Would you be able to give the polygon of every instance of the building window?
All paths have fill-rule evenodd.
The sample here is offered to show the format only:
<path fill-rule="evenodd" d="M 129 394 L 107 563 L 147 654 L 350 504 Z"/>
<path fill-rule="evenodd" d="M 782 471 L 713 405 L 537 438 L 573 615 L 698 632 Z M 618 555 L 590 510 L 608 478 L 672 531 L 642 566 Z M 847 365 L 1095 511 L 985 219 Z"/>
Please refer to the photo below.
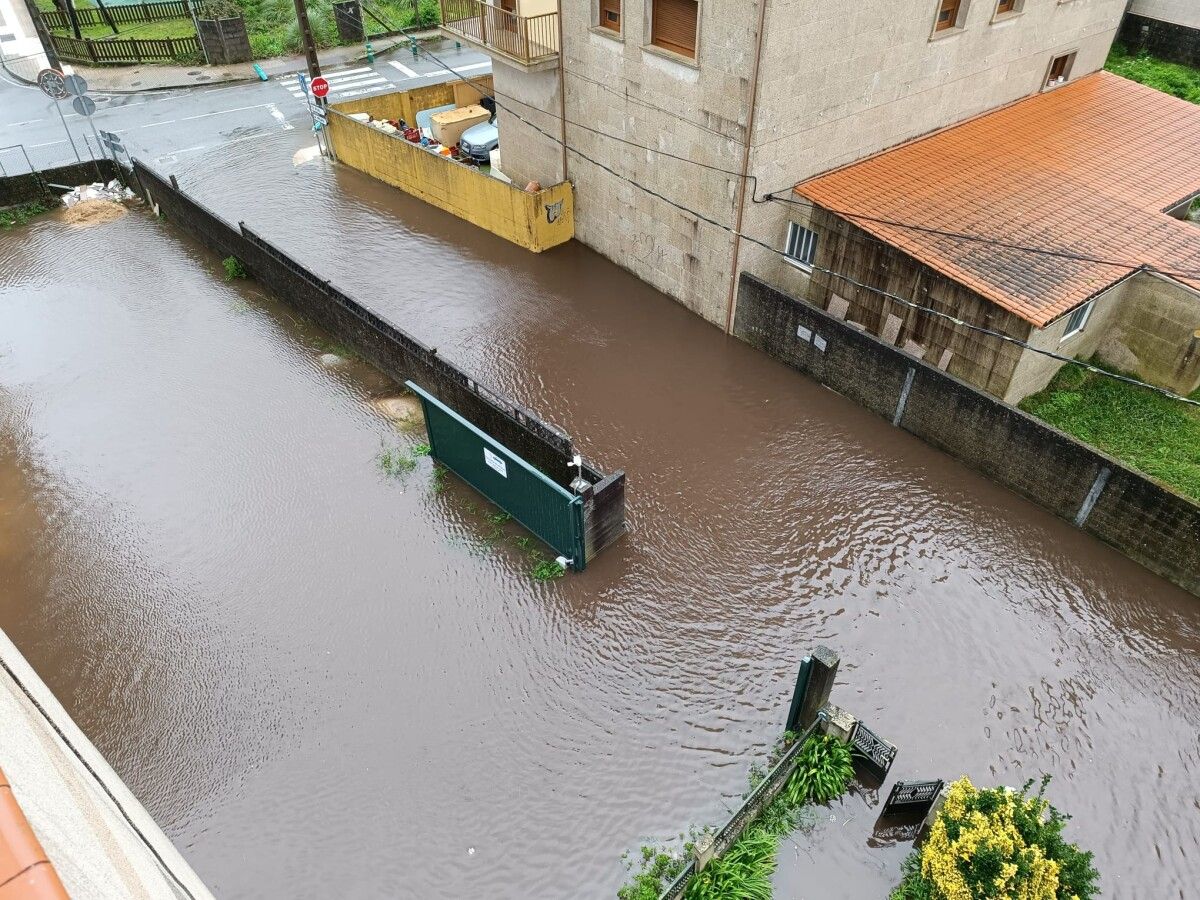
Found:
<path fill-rule="evenodd" d="M 599 0 L 599 26 L 621 33 L 621 0 Z"/>
<path fill-rule="evenodd" d="M 651 44 L 667 50 L 694 59 L 696 55 L 696 43 L 698 19 L 698 0 L 653 0 L 651 31 Z"/>
<path fill-rule="evenodd" d="M 1056 57 L 1052 60 L 1046 81 L 1046 87 L 1051 87 L 1065 83 L 1069 79 L 1072 67 L 1076 54 L 1073 52 Z"/>
<path fill-rule="evenodd" d="M 1061 340 L 1064 341 L 1084 331 L 1091 314 L 1094 303 L 1094 301 L 1090 301 L 1072 311 L 1068 318 L 1064 334 Z"/>
<path fill-rule="evenodd" d="M 787 238 L 784 254 L 787 261 L 807 271 L 811 271 L 815 260 L 817 241 L 817 234 L 810 230 L 795 223 L 789 223 Z"/>
<path fill-rule="evenodd" d="M 1018 10 L 1018 4 L 1017 0 L 999 0 L 996 10 L 996 15 L 1001 15 L 1014 12 Z"/>
<path fill-rule="evenodd" d="M 943 31 L 959 27 L 959 20 L 962 12 L 963 0 L 939 0 L 939 9 L 934 31 Z"/>

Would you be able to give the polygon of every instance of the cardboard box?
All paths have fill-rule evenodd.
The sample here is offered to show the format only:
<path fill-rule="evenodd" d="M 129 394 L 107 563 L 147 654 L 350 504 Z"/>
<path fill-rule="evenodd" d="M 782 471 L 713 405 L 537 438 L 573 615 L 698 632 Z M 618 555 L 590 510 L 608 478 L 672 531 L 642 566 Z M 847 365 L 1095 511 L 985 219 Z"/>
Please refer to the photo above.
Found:
<path fill-rule="evenodd" d="M 458 143 L 463 133 L 472 126 L 488 121 L 490 117 L 488 111 L 478 105 L 472 105 L 436 114 L 431 117 L 432 129 L 434 138 L 443 145 L 451 146 Z"/>

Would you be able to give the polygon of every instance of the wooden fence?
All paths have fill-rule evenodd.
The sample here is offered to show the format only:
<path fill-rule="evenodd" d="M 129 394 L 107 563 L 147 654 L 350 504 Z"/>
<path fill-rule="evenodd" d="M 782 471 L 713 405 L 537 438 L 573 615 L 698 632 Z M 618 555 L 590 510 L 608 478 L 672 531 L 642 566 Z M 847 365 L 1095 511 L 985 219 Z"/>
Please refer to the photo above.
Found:
<path fill-rule="evenodd" d="M 205 4 L 200 0 L 162 0 L 158 2 L 106 6 L 105 11 L 92 7 L 76 9 L 76 17 L 80 27 L 108 25 L 104 12 L 116 25 L 142 23 L 183 18 L 191 19 L 193 14 L 203 17 Z M 41 13 L 42 20 L 50 30 L 68 30 L 72 27 L 69 15 L 62 11 L 47 11 Z"/>
<path fill-rule="evenodd" d="M 199 39 L 194 35 L 182 38 L 164 39 L 121 39 L 105 40 L 77 39 L 63 35 L 51 34 L 51 40 L 55 52 L 59 58 L 67 61 L 88 64 L 123 63 L 180 59 L 195 56 L 202 52 Z"/>

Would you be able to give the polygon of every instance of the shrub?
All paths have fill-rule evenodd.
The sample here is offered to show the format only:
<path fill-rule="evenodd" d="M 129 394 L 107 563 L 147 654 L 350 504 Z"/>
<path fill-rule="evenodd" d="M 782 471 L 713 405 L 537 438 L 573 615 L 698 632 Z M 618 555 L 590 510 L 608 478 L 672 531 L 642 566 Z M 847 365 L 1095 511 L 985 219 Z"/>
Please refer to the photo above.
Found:
<path fill-rule="evenodd" d="M 1044 776 L 1038 793 L 1030 797 L 1031 779 L 1018 793 L 1005 788 L 978 790 L 965 776 L 952 784 L 945 803 L 922 846 L 904 861 L 902 882 L 892 894 L 892 900 L 976 900 L 980 898 L 1018 898 L 1022 900 L 1090 900 L 1098 894 L 1091 852 L 1084 852 L 1061 836 L 1068 818 L 1052 806 L 1043 796 L 1050 777 Z"/>
<path fill-rule="evenodd" d="M 244 279 L 248 277 L 248 273 L 240 260 L 235 257 L 231 256 L 225 258 L 222 262 L 225 272 L 227 281 L 231 281 L 234 279 Z"/>

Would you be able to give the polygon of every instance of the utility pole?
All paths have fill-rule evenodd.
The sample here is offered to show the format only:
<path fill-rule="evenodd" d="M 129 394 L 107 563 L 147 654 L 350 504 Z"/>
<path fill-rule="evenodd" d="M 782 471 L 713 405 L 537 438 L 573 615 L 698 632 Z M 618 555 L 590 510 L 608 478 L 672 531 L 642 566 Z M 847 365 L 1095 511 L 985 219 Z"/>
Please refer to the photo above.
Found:
<path fill-rule="evenodd" d="M 74 0 L 66 0 L 66 9 L 71 25 L 75 39 L 82 39 L 77 12 L 74 4 Z"/>
<path fill-rule="evenodd" d="M 310 83 L 312 79 L 320 76 L 321 72 L 314 39 L 308 17 L 305 0 L 294 0 L 299 30 L 305 53 Z"/>

